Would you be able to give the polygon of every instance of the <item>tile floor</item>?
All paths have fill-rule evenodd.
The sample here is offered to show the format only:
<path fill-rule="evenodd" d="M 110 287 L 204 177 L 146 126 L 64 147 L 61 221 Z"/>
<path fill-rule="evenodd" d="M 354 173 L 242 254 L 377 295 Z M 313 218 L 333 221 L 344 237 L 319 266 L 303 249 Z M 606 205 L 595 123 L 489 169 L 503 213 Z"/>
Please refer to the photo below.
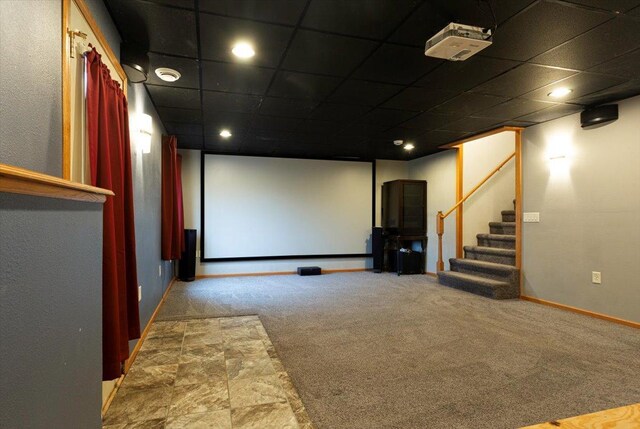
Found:
<path fill-rule="evenodd" d="M 263 326 L 257 316 L 242 316 L 153 323 L 132 367 L 124 380 L 104 418 L 103 429 L 176 429 L 180 428 L 261 429 L 315 429 Z"/>

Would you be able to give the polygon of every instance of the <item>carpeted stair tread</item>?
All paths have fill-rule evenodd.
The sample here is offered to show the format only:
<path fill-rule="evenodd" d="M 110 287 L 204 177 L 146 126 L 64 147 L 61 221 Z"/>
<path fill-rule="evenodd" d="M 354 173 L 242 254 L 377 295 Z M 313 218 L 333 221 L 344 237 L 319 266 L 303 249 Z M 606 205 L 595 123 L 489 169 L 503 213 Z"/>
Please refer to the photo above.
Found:
<path fill-rule="evenodd" d="M 513 266 L 502 264 L 484 261 L 469 259 L 455 258 L 451 258 L 450 261 L 451 264 L 460 266 L 464 266 L 478 270 L 480 269 L 488 271 L 500 272 L 509 273 L 509 274 L 517 271 L 517 268 Z"/>
<path fill-rule="evenodd" d="M 515 210 L 503 210 L 505 211 L 501 211 L 502 221 L 505 222 L 515 222 Z"/>
<path fill-rule="evenodd" d="M 463 247 L 465 258 L 470 259 L 491 262 L 510 265 L 515 265 L 516 253 L 515 249 L 479 246 L 465 246 Z"/>
<path fill-rule="evenodd" d="M 514 294 L 512 286 L 509 283 L 465 273 L 449 271 L 438 272 L 439 283 L 446 286 L 483 296 L 496 299 L 505 299 L 518 297 Z"/>
<path fill-rule="evenodd" d="M 515 235 L 516 222 L 489 222 L 490 233 L 492 234 Z"/>
<path fill-rule="evenodd" d="M 491 247 L 477 246 L 465 246 L 462 248 L 466 251 L 471 251 L 481 253 L 491 254 L 496 255 L 511 256 L 515 257 L 515 249 L 508 249 Z"/>

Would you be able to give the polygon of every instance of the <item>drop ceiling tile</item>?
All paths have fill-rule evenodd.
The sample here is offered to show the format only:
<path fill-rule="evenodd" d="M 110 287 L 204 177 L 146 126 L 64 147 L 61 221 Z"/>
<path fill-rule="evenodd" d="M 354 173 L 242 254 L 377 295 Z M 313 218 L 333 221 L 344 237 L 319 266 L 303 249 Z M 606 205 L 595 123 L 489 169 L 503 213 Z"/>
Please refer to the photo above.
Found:
<path fill-rule="evenodd" d="M 339 135 L 348 136 L 376 137 L 377 136 L 384 131 L 389 128 L 389 126 L 377 123 L 357 122 L 353 122 L 344 125 L 339 131 Z"/>
<path fill-rule="evenodd" d="M 515 98 L 492 107 L 476 113 L 475 116 L 480 117 L 497 118 L 503 120 L 515 118 L 540 110 L 553 106 L 553 103 L 520 98 Z"/>
<path fill-rule="evenodd" d="M 172 8 L 137 0 L 107 0 L 107 5 L 123 39 L 131 43 L 158 53 L 178 55 L 195 58 L 197 54 L 196 16 L 193 11 Z"/>
<path fill-rule="evenodd" d="M 503 97 L 488 95 L 468 93 L 464 93 L 431 110 L 430 113 L 449 114 L 456 115 L 460 117 L 474 114 L 482 110 L 487 109 L 508 100 L 508 97 Z"/>
<path fill-rule="evenodd" d="M 640 17 L 640 6 L 639 6 L 628 12 L 627 14 L 631 16 Z"/>
<path fill-rule="evenodd" d="M 199 89 L 199 72 L 197 60 L 193 59 L 164 55 L 149 53 L 150 66 L 148 78 L 146 82 L 148 84 L 161 85 L 171 87 L 182 87 Z M 156 75 L 155 70 L 161 67 L 171 68 L 178 71 L 181 75 L 180 79 L 175 82 L 167 82 L 162 80 Z"/>
<path fill-rule="evenodd" d="M 514 61 L 490 58 L 479 56 L 475 56 L 465 61 L 446 61 L 434 70 L 418 81 L 415 85 L 434 88 L 441 88 L 453 91 L 466 91 L 499 75 L 517 66 L 522 63 Z"/>
<path fill-rule="evenodd" d="M 195 0 L 147 0 L 160 5 L 190 9 L 195 9 Z"/>
<path fill-rule="evenodd" d="M 443 128 L 443 127 L 459 118 L 453 114 L 438 114 L 430 112 L 425 112 L 403 123 L 402 126 L 408 128 L 412 128 L 424 131 L 439 129 Z"/>
<path fill-rule="evenodd" d="M 320 120 L 310 119 L 306 119 L 301 122 L 295 130 L 295 132 L 300 133 L 309 133 L 314 134 L 329 135 L 336 134 L 341 124 L 333 121 Z"/>
<path fill-rule="evenodd" d="M 311 100 L 300 100 L 277 98 L 269 97 L 265 97 L 260 108 L 260 115 L 268 115 L 301 118 L 306 118 L 313 110 L 319 102 Z"/>
<path fill-rule="evenodd" d="M 203 135 L 202 125 L 198 124 L 177 123 L 169 122 L 164 122 L 164 124 L 168 134 L 179 135 Z"/>
<path fill-rule="evenodd" d="M 171 107 L 193 109 L 200 109 L 200 91 L 196 89 L 172 88 L 173 87 L 150 85 L 146 85 L 146 86 L 156 107 Z"/>
<path fill-rule="evenodd" d="M 442 13 L 433 2 L 429 1 L 423 3 L 393 34 L 388 41 L 417 46 L 424 48 L 425 44 L 427 40 L 445 27 L 451 20 L 446 17 Z"/>
<path fill-rule="evenodd" d="M 255 115 L 253 120 L 252 129 L 257 132 L 264 131 L 291 131 L 297 128 L 302 121 L 302 119 L 289 117 L 277 116 Z"/>
<path fill-rule="evenodd" d="M 572 3 L 613 12 L 624 12 L 628 11 L 634 7 L 640 5 L 640 0 L 609 0 L 605 1 L 599 0 L 567 0 Z"/>
<path fill-rule="evenodd" d="M 524 64 L 514 69 L 507 72 L 472 89 L 471 92 L 504 96 L 511 97 L 516 97 L 533 90 L 575 74 L 577 72 L 529 64 Z"/>
<path fill-rule="evenodd" d="M 535 125 L 537 124 L 535 122 L 516 120 L 507 120 L 497 125 L 501 127 L 506 126 L 520 127 L 524 128 Z"/>
<path fill-rule="evenodd" d="M 374 106 L 386 100 L 403 89 L 403 86 L 397 85 L 366 81 L 353 79 L 349 79 L 340 86 L 329 98 L 330 101 L 348 104 L 358 104 Z"/>
<path fill-rule="evenodd" d="M 203 115 L 204 129 L 204 134 L 219 134 L 224 129 L 231 131 L 234 136 L 247 133 L 250 129 L 253 117 L 252 114 L 233 112 L 211 111 L 212 112 L 207 112 Z"/>
<path fill-rule="evenodd" d="M 382 133 L 380 133 L 379 137 L 384 140 L 388 140 L 389 144 L 393 144 L 393 141 L 398 139 L 403 140 L 407 143 L 415 143 L 415 140 L 424 133 L 415 129 L 411 129 L 398 126 L 399 127 L 394 127 Z"/>
<path fill-rule="evenodd" d="M 276 77 L 269 90 L 269 96 L 278 96 L 288 98 L 315 99 L 324 99 L 339 85 L 342 79 L 337 77 L 329 76 L 316 75 L 294 72 L 281 71 L 277 73 Z"/>
<path fill-rule="evenodd" d="M 496 128 L 501 121 L 500 119 L 490 118 L 468 117 L 448 124 L 443 127 L 442 130 L 458 132 L 470 132 L 477 133 Z"/>
<path fill-rule="evenodd" d="M 632 79 L 638 76 L 638 70 L 640 70 L 640 48 L 638 50 L 622 55 L 614 59 L 589 69 L 590 72 L 594 72 L 608 74 L 618 76 L 625 78 Z"/>
<path fill-rule="evenodd" d="M 407 87 L 407 88 L 391 99 L 383 104 L 383 107 L 409 110 L 416 111 L 425 111 L 457 95 L 457 93 L 452 91 L 448 91 L 427 87 L 417 88 L 419 87 Z"/>
<path fill-rule="evenodd" d="M 425 58 L 423 49 L 411 47 L 389 44 L 384 44 L 355 71 L 354 77 L 368 80 L 399 84 L 410 84 L 440 64 L 442 60 L 426 57 Z"/>
<path fill-rule="evenodd" d="M 234 17 L 284 24 L 293 25 L 297 23 L 304 8 L 306 0 L 203 0 L 199 0 L 200 7 L 200 11 L 207 12 Z"/>
<path fill-rule="evenodd" d="M 533 63 L 584 70 L 612 59 L 632 50 L 640 48 L 640 23 L 628 17 L 620 16 L 568 42 L 534 58 Z"/>
<path fill-rule="evenodd" d="M 200 13 L 200 30 L 202 54 L 202 59 L 274 67 L 278 65 L 293 32 L 293 28 L 276 25 Z M 245 41 L 252 44 L 256 53 L 254 57 L 244 60 L 237 59 L 231 51 L 233 45 L 240 40 Z"/>
<path fill-rule="evenodd" d="M 619 100 L 635 96 L 640 94 L 640 79 L 636 80 L 631 80 L 619 85 L 612 87 L 572 100 L 573 103 L 577 103 L 588 106 L 618 101 Z"/>
<path fill-rule="evenodd" d="M 366 0 L 312 0 L 302 22 L 303 27 L 330 32 L 376 39 L 380 40 L 385 38 L 415 6 L 415 0 L 378 0 L 374 1 Z"/>
<path fill-rule="evenodd" d="M 517 118 L 518 121 L 523 121 L 539 123 L 544 122 L 562 117 L 571 114 L 576 113 L 582 110 L 584 108 L 582 106 L 570 104 L 558 104 L 543 110 L 533 113 Z"/>
<path fill-rule="evenodd" d="M 499 27 L 493 38 L 493 45 L 483 50 L 483 55 L 500 58 L 525 61 L 550 49 L 614 17 L 611 13 L 599 12 L 574 7 L 554 2 L 540 1 L 514 17 Z"/>
<path fill-rule="evenodd" d="M 201 61 L 202 72 L 203 88 L 209 90 L 250 94 L 259 95 L 264 95 L 276 70 L 268 68 L 258 67 L 242 64 L 226 63 L 207 61 Z"/>
<path fill-rule="evenodd" d="M 287 70 L 297 71 L 338 76 L 344 76 L 351 72 L 377 46 L 377 42 L 304 30 L 298 30 L 288 50 L 282 67 Z"/>
<path fill-rule="evenodd" d="M 315 110 L 311 116 L 312 119 L 329 120 L 329 121 L 342 122 L 353 120 L 361 117 L 365 112 L 369 110 L 368 106 L 342 104 L 336 103 L 329 103 L 327 102 L 322 104 Z"/>
<path fill-rule="evenodd" d="M 208 114 L 215 111 L 219 111 L 243 113 L 251 113 L 256 111 L 260 106 L 261 98 L 256 96 L 209 91 L 204 91 L 203 96 L 203 110 Z"/>
<path fill-rule="evenodd" d="M 181 149 L 186 149 L 203 150 L 203 137 L 194 135 L 176 135 L 177 141 L 177 147 Z"/>
<path fill-rule="evenodd" d="M 430 131 L 420 136 L 421 145 L 424 144 L 431 148 L 437 148 L 437 147 L 445 144 L 454 143 L 459 140 L 471 134 L 467 132 L 459 131 L 433 130 L 435 131 Z M 418 145 L 416 148 L 419 149 Z"/>
<path fill-rule="evenodd" d="M 626 79 L 615 77 L 589 73 L 580 73 L 523 95 L 522 98 L 532 99 L 530 100 L 572 102 L 577 98 L 609 88 L 623 83 Z M 566 96 L 555 100 L 548 96 L 549 93 L 558 88 L 569 88 L 573 91 Z"/>
<path fill-rule="evenodd" d="M 403 122 L 416 115 L 417 112 L 402 110 L 383 108 L 377 108 L 364 115 L 361 121 L 365 123 L 377 124 L 388 127 L 394 126 Z"/>
<path fill-rule="evenodd" d="M 163 122 L 176 122 L 194 124 L 202 124 L 202 115 L 200 109 L 187 109 L 175 108 L 163 107 L 159 107 L 155 110 L 157 110 Z"/>

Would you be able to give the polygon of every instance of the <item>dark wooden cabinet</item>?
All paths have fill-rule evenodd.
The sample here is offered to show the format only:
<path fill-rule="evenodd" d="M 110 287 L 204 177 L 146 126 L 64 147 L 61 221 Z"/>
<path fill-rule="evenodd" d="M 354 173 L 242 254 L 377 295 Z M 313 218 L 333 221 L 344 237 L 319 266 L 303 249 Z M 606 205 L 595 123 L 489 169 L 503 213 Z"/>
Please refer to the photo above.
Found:
<path fill-rule="evenodd" d="M 425 235 L 427 227 L 426 218 L 427 181 L 419 180 L 394 180 L 396 181 L 384 182 L 382 189 L 382 224 L 385 234 L 398 235 Z"/>

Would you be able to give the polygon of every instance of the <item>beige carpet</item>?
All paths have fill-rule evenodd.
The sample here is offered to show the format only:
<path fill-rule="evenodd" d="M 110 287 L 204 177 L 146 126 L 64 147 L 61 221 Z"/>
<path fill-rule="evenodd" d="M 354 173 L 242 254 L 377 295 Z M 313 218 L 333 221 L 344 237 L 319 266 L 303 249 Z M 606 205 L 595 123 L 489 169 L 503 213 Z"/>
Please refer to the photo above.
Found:
<path fill-rule="evenodd" d="M 513 428 L 640 402 L 640 334 L 638 330 L 519 300 L 495 301 L 440 286 L 429 276 L 397 276 L 392 274 L 344 273 L 312 277 L 282 276 L 208 279 L 175 284 L 159 314 L 159 320 L 253 314 L 259 315 L 285 367 L 297 388 L 313 422 L 321 429 L 388 428 Z"/>

